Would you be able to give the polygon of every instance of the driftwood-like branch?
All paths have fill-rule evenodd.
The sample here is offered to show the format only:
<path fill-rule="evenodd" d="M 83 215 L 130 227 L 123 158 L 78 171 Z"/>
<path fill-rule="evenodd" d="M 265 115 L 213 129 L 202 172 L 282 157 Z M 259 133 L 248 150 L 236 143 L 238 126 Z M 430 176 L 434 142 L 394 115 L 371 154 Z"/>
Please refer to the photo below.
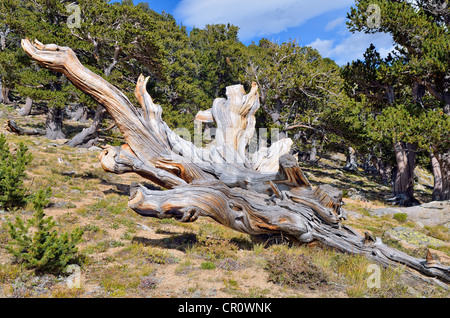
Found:
<path fill-rule="evenodd" d="M 11 132 L 21 135 L 45 135 L 46 131 L 42 129 L 34 128 L 27 128 L 19 126 L 14 120 L 8 120 L 6 124 L 6 129 Z"/>
<path fill-rule="evenodd" d="M 341 206 L 342 192 L 330 186 L 312 187 L 293 156 L 288 154 L 293 141 L 287 138 L 276 141 L 268 147 L 261 147 L 256 151 L 250 151 L 255 135 L 255 113 L 259 107 L 258 87 L 254 82 L 248 94 L 241 85 L 228 86 L 226 92 L 226 98 L 217 98 L 210 109 L 197 113 L 197 127 L 203 123 L 216 124 L 216 139 L 204 148 L 182 138 L 169 128 L 161 118 L 162 108 L 155 104 L 146 90 L 148 78 L 139 77 L 134 91 L 141 108 L 135 107 L 119 90 L 83 66 L 70 48 L 22 40 L 22 47 L 35 60 L 45 67 L 65 74 L 73 84 L 100 103 L 112 117 L 128 144 L 117 147 L 108 146 L 99 156 L 103 170 L 113 173 L 135 173 L 168 190 L 151 190 L 140 184 L 132 184 L 129 206 L 140 215 L 161 218 L 174 218 L 181 222 L 192 222 L 202 216 L 211 218 L 218 222 L 235 230 L 253 235 L 282 235 L 301 242 L 319 241 L 326 245 L 347 253 L 362 254 L 384 265 L 403 264 L 427 275 L 450 283 L 450 269 L 437 263 L 415 258 L 384 245 L 379 238 L 367 239 L 341 222 L 347 217 Z"/>

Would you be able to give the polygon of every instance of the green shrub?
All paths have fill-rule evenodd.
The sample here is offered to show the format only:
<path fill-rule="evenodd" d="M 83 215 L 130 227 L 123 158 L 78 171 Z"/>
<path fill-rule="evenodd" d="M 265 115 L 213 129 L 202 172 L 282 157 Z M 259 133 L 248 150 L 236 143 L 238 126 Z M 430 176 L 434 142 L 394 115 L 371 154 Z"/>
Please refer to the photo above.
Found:
<path fill-rule="evenodd" d="M 405 213 L 395 213 L 393 216 L 394 219 L 401 223 L 402 223 L 406 222 L 407 218 L 407 214 Z"/>
<path fill-rule="evenodd" d="M 32 157 L 27 148 L 24 144 L 20 143 L 15 155 L 11 153 L 7 144 L 5 136 L 0 133 L 0 208 L 9 210 L 15 207 L 23 206 L 26 202 L 26 189 L 23 185 L 23 180 L 26 176 L 25 171 L 27 164 L 31 162 Z"/>
<path fill-rule="evenodd" d="M 70 262 L 78 262 L 78 253 L 76 245 L 82 240 L 83 230 L 77 228 L 71 233 L 64 232 L 60 234 L 54 229 L 55 223 L 50 216 L 45 218 L 43 207 L 47 205 L 51 194 L 50 189 L 38 191 L 33 198 L 33 204 L 35 211 L 32 218 L 26 222 L 17 216 L 14 223 L 8 221 L 9 232 L 11 239 L 6 248 L 15 258 L 18 263 L 24 264 L 26 268 L 34 269 L 38 271 L 58 273 L 62 272 Z"/>
<path fill-rule="evenodd" d="M 301 254 L 290 253 L 282 251 L 268 258 L 265 268 L 269 273 L 269 281 L 294 288 L 298 288 L 304 285 L 314 289 L 317 286 L 323 285 L 328 283 L 328 277 L 321 267 L 314 264 L 312 260 Z"/>
<path fill-rule="evenodd" d="M 213 262 L 209 261 L 207 261 L 202 263 L 201 264 L 201 268 L 207 270 L 212 270 L 216 268 L 216 266 Z"/>

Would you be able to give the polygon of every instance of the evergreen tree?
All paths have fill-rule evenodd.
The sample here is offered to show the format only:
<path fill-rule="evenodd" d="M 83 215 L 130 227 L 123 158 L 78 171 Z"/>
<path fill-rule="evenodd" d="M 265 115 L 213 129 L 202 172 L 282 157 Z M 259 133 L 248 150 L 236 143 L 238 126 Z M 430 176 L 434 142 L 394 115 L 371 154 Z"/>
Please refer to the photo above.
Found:
<path fill-rule="evenodd" d="M 327 139 L 327 134 L 333 131 L 332 113 L 343 104 L 345 96 L 342 92 L 342 80 L 339 73 L 339 68 L 332 60 L 322 58 L 317 51 L 309 47 L 302 47 L 295 41 L 279 44 L 263 39 L 256 45 L 251 45 L 248 52 L 249 60 L 244 80 L 257 82 L 261 95 L 261 108 L 268 120 L 265 124 L 269 127 L 280 129 L 282 137 L 289 132 L 293 133 L 293 138 L 300 150 L 310 150 L 310 162 L 315 162 L 319 143 Z"/>
<path fill-rule="evenodd" d="M 204 91 L 209 101 L 209 108 L 212 100 L 219 97 L 224 97 L 226 86 L 237 84 L 242 73 L 243 75 L 245 64 L 245 46 L 238 40 L 238 27 L 228 24 L 218 24 L 214 25 L 208 25 L 203 29 L 194 28 L 190 34 L 190 44 L 194 51 L 196 59 L 200 65 L 200 69 L 198 75 L 199 80 L 199 85 Z"/>
<path fill-rule="evenodd" d="M 76 245 L 81 241 L 83 233 L 83 229 L 77 228 L 71 233 L 64 232 L 60 234 L 53 229 L 56 224 L 51 217 L 45 217 L 43 208 L 49 203 L 49 198 L 51 195 L 50 187 L 46 190 L 39 190 L 33 200 L 33 204 L 35 211 L 33 217 L 26 222 L 18 216 L 15 218 L 15 222 L 8 222 L 9 232 L 11 239 L 5 248 L 15 257 L 16 261 L 25 265 L 25 267 L 44 272 L 61 273 L 70 262 L 77 262 L 78 252 Z"/>
<path fill-rule="evenodd" d="M 167 14 L 160 14 L 153 13 L 155 19 L 156 31 L 156 41 L 160 46 L 162 53 L 162 76 L 159 78 L 153 77 L 154 80 L 149 82 L 147 89 L 154 100 L 165 108 L 162 115 L 166 123 L 173 129 L 180 127 L 189 129 L 192 135 L 193 132 L 194 116 L 199 110 L 211 107 L 211 100 L 208 99 L 205 92 L 200 88 L 200 79 L 199 74 L 201 66 L 197 60 L 194 50 L 190 43 L 190 39 L 185 27 L 179 26 L 171 15 Z"/>
<path fill-rule="evenodd" d="M 23 0 L 2 1 L 2 14 L 5 18 L 3 23 L 10 28 L 14 38 L 10 45 L 16 56 L 14 62 L 8 65 L 2 64 L 4 69 L 8 68 L 14 76 L 14 81 L 9 85 L 14 87 L 21 96 L 28 96 L 34 100 L 46 101 L 49 109 L 46 122 L 47 137 L 53 139 L 64 138 L 66 134 L 62 133 L 62 110 L 70 99 L 70 91 L 73 87 L 64 76 L 39 67 L 36 63 L 27 58 L 20 46 L 20 39 L 25 38 L 37 39 L 46 43 L 58 43 L 61 39 L 65 39 L 69 33 L 69 29 L 66 24 L 69 14 L 66 10 L 66 6 L 70 1 L 59 1 L 53 0 L 49 1 L 39 0 L 33 1 Z M 5 60 L 3 55 L 0 60 Z"/>
<path fill-rule="evenodd" d="M 0 208 L 3 208 L 7 210 L 17 207 L 23 206 L 26 202 L 27 192 L 26 194 L 26 189 L 23 184 L 23 180 L 26 176 L 25 170 L 27 165 L 33 159 L 27 148 L 23 143 L 20 143 L 14 155 L 10 150 L 6 142 L 6 139 L 4 135 L 0 135 Z"/>
<path fill-rule="evenodd" d="M 351 31 L 363 31 L 368 33 L 383 32 L 391 34 L 397 46 L 398 58 L 394 61 L 382 64 L 379 68 L 373 67 L 380 82 L 388 83 L 392 79 L 403 87 L 389 94 L 395 97 L 397 109 L 407 110 L 411 118 L 417 116 L 423 119 L 424 124 L 418 126 L 414 133 L 409 134 L 402 134 L 401 129 L 408 130 L 408 121 L 403 117 L 398 117 L 397 125 L 401 134 L 394 136 L 396 157 L 402 159 L 406 151 L 413 154 L 419 145 L 428 150 L 433 163 L 433 173 L 436 180 L 432 199 L 439 200 L 450 200 L 450 163 L 449 130 L 441 130 L 438 138 L 434 128 L 425 123 L 436 122 L 445 123 L 436 127 L 445 128 L 450 114 L 450 77 L 449 73 L 450 65 L 450 40 L 448 0 L 424 1 L 408 1 L 404 0 L 394 1 L 380 1 L 358 0 L 355 6 L 348 15 L 349 20 L 348 24 Z M 379 23 L 366 23 L 372 18 L 372 12 L 368 9 L 370 5 L 377 5 L 380 9 L 380 16 Z M 422 136 L 431 136 L 424 144 Z M 406 193 L 406 187 L 400 186 L 401 192 Z M 409 166 L 405 171 L 411 170 Z"/>
<path fill-rule="evenodd" d="M 134 6 L 131 0 L 120 3 L 110 3 L 106 0 L 89 0 L 74 4 L 70 1 L 47 0 L 10 0 L 1 2 L 1 14 L 0 30 L 5 29 L 9 30 L 8 50 L 0 50 L 0 74 L 4 88 L 10 89 L 15 88 L 19 95 L 46 102 L 49 110 L 46 123 L 47 137 L 54 139 L 66 137 L 62 130 L 63 110 L 69 102 L 75 102 L 91 109 L 96 109 L 97 104 L 70 84 L 64 76 L 40 67 L 26 56 L 20 46 L 20 39 L 24 38 L 37 39 L 41 42 L 63 44 L 74 49 L 84 64 L 97 74 L 107 77 L 110 82 L 122 89 L 130 99 L 134 98 L 134 85 L 140 73 L 161 75 L 159 44 L 155 40 L 155 13 L 142 5 Z M 70 25 L 70 19 L 75 11 L 71 8 L 75 5 L 78 22 L 74 25 Z M 102 108 L 97 108 L 100 113 L 96 115 L 95 125 L 101 123 Z M 83 143 L 89 140 L 77 138 Z M 92 131 L 96 132 L 98 127 L 93 127 Z M 95 133 L 85 138 L 95 137 Z"/>

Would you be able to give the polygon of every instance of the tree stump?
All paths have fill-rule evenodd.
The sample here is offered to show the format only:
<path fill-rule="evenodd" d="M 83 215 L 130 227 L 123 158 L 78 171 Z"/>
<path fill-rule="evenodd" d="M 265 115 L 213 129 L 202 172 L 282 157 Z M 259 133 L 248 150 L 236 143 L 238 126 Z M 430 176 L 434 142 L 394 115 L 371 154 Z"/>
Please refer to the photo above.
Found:
<path fill-rule="evenodd" d="M 199 121 L 215 123 L 217 128 L 215 141 L 203 149 L 174 133 L 161 118 L 162 108 L 153 102 L 146 90 L 147 78 L 139 77 L 135 91 L 140 107 L 135 107 L 121 91 L 83 66 L 70 48 L 43 44 L 37 41 L 22 40 L 22 46 L 29 56 L 45 67 L 65 74 L 72 83 L 103 106 L 116 123 L 126 141 L 124 145 L 117 147 L 108 146 L 99 156 L 103 170 L 113 173 L 135 173 L 168 190 L 151 190 L 140 184 L 132 184 L 129 200 L 129 207 L 144 217 L 173 218 L 181 222 L 192 222 L 201 217 L 209 217 L 222 224 L 235 230 L 253 235 L 282 235 L 300 242 L 320 241 L 325 245 L 347 253 L 362 254 L 385 266 L 403 264 L 426 275 L 450 283 L 450 269 L 438 263 L 412 257 L 382 243 L 381 239 L 361 235 L 343 223 L 345 212 L 341 205 L 342 193 L 330 186 L 312 187 L 300 168 L 296 159 L 288 153 L 293 141 L 286 137 L 275 142 L 269 147 L 262 147 L 252 154 L 248 150 L 255 132 L 255 113 L 260 106 L 257 84 L 253 83 L 249 92 L 245 92 L 242 85 L 229 86 L 226 90 L 226 98 L 217 98 L 210 109 L 197 115 Z"/>

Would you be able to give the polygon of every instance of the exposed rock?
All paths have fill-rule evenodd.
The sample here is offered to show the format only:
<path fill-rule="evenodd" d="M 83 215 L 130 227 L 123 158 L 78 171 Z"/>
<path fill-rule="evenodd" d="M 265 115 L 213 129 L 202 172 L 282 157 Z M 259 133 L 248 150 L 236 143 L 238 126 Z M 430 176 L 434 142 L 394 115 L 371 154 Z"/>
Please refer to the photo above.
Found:
<path fill-rule="evenodd" d="M 65 166 L 72 167 L 73 169 L 73 165 L 69 162 L 68 161 L 63 159 L 59 157 L 58 156 L 57 161 L 58 163 Z"/>
<path fill-rule="evenodd" d="M 78 175 L 78 172 L 75 170 L 71 170 L 69 171 L 65 171 L 61 172 L 61 174 L 67 176 L 71 176 L 73 177 Z"/>
<path fill-rule="evenodd" d="M 74 208 L 77 206 L 73 204 L 74 203 L 63 201 L 58 201 L 54 203 L 51 205 L 55 208 Z"/>
<path fill-rule="evenodd" d="M 58 139 L 52 141 L 58 145 L 64 145 L 68 140 L 69 139 L 61 138 L 59 139 Z"/>
<path fill-rule="evenodd" d="M 92 146 L 87 149 L 90 151 L 102 151 L 102 148 L 96 146 Z"/>
<path fill-rule="evenodd" d="M 144 224 L 138 223 L 137 222 L 137 227 L 143 230 L 148 231 L 153 231 L 151 228 Z"/>
<path fill-rule="evenodd" d="M 366 201 L 368 201 L 367 200 L 363 193 L 360 191 L 354 188 L 349 188 L 347 191 L 347 197 L 353 200 Z"/>
<path fill-rule="evenodd" d="M 339 153 L 334 153 L 332 154 L 331 154 L 330 158 L 331 160 L 345 162 L 346 160 L 347 159 L 345 154 Z"/>
<path fill-rule="evenodd" d="M 414 171 L 414 174 L 417 179 L 416 185 L 417 183 L 426 187 L 433 188 L 434 184 L 434 180 L 433 175 L 424 171 L 424 170 L 417 167 L 416 167 Z"/>
<path fill-rule="evenodd" d="M 433 201 L 425 204 L 409 207 L 390 207 L 378 209 L 375 209 L 369 212 L 372 215 L 380 216 L 387 215 L 393 215 L 397 213 L 407 213 L 407 219 L 411 221 L 418 222 L 425 226 L 433 226 L 442 225 L 450 228 L 450 201 Z"/>
<path fill-rule="evenodd" d="M 426 235 L 422 233 L 418 232 L 406 227 L 396 227 L 385 231 L 385 235 L 399 241 L 402 241 L 412 245 L 419 246 L 431 246 L 436 247 L 441 246 L 446 244 L 445 242 L 435 238 Z"/>

